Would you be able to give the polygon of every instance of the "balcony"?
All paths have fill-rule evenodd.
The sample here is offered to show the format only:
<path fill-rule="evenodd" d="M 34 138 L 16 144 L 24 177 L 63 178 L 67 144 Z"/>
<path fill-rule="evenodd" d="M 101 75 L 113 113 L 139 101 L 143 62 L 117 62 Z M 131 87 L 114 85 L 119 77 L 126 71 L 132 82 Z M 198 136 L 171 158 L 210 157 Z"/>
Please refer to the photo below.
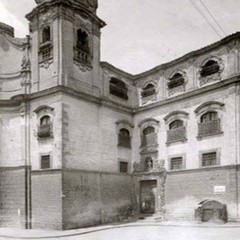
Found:
<path fill-rule="evenodd" d="M 179 141 L 183 141 L 186 140 L 186 129 L 185 127 L 181 127 L 181 128 L 172 129 L 168 131 L 167 132 L 167 143 L 175 142 Z"/>
<path fill-rule="evenodd" d="M 209 135 L 213 135 L 217 134 L 222 133 L 221 128 L 220 119 L 216 119 L 214 120 L 203 122 L 198 124 L 198 137 L 208 136 Z"/>
<path fill-rule="evenodd" d="M 52 42 L 47 41 L 49 42 L 42 43 L 40 46 L 39 53 L 39 60 L 40 64 L 42 62 L 44 62 L 53 58 L 53 47 L 51 43 Z"/>
<path fill-rule="evenodd" d="M 38 132 L 37 134 L 39 139 L 49 138 L 52 137 L 52 125 L 50 124 L 46 125 L 43 125 L 38 127 Z"/>
<path fill-rule="evenodd" d="M 88 65 L 90 65 L 90 59 L 89 52 L 83 50 L 78 48 L 74 48 L 74 60 L 76 60 L 78 62 Z"/>

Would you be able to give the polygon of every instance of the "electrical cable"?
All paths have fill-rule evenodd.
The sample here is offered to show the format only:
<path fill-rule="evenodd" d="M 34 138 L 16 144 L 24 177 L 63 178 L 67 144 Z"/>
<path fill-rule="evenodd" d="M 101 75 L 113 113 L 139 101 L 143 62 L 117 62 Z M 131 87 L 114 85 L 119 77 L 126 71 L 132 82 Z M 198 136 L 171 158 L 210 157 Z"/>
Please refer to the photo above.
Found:
<path fill-rule="evenodd" d="M 212 24 L 206 17 L 202 12 L 192 0 L 189 0 L 194 7 L 200 14 L 210 26 L 219 37 L 222 38 L 222 36 Z"/>
<path fill-rule="evenodd" d="M 213 15 L 203 2 L 202 0 L 199 0 L 202 5 L 206 10 L 212 18 L 219 28 L 220 30 L 221 28 L 221 31 L 225 34 L 223 35 L 227 36 L 226 32 L 224 30 Z"/>

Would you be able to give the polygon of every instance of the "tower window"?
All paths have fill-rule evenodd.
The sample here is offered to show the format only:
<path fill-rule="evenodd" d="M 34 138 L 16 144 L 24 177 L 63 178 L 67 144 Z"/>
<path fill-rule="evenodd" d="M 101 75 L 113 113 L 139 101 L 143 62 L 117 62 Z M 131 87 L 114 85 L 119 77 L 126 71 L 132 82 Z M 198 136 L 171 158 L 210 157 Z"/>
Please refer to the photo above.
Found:
<path fill-rule="evenodd" d="M 114 95 L 123 99 L 128 100 L 128 88 L 127 88 L 125 83 L 122 81 L 116 78 L 112 77 L 110 81 L 110 94 Z"/>
<path fill-rule="evenodd" d="M 206 77 L 206 76 L 214 74 L 220 71 L 220 67 L 217 61 L 211 60 L 209 60 L 202 68 L 200 73 L 201 77 Z"/>
<path fill-rule="evenodd" d="M 46 26 L 48 27 L 44 27 L 42 31 L 42 43 L 46 42 L 51 40 L 51 35 L 50 26 Z"/>
<path fill-rule="evenodd" d="M 77 40 L 76 47 L 81 50 L 87 53 L 89 53 L 89 43 L 88 34 L 84 31 L 82 29 L 78 29 L 77 32 Z"/>
<path fill-rule="evenodd" d="M 45 156 L 41 156 L 41 169 L 50 169 L 51 168 L 50 163 L 50 155 L 43 155 Z"/>
<path fill-rule="evenodd" d="M 38 130 L 38 138 L 47 138 L 52 137 L 52 127 L 51 118 L 47 115 L 45 116 L 43 116 L 40 120 L 40 124 Z"/>
<path fill-rule="evenodd" d="M 154 85 L 150 83 L 151 84 L 149 84 L 142 89 L 142 94 L 141 92 L 142 97 L 147 97 L 155 94 L 156 92 L 156 90 Z"/>
<path fill-rule="evenodd" d="M 184 84 L 184 78 L 182 74 L 178 73 L 177 73 L 169 80 L 168 84 L 168 88 L 171 89 L 179 86 L 183 84 Z"/>

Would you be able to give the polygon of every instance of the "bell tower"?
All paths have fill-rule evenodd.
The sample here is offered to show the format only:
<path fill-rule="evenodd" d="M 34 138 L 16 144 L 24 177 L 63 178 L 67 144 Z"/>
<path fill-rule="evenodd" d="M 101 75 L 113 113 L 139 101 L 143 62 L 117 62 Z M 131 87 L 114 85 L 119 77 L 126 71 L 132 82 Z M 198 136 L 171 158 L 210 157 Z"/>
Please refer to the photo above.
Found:
<path fill-rule="evenodd" d="M 45 90 L 60 85 L 65 86 L 94 95 L 99 95 L 100 91 L 100 42 L 101 28 L 106 25 L 102 20 L 97 17 L 96 13 L 98 5 L 97 0 L 35 0 L 37 5 L 26 17 L 30 22 L 31 52 L 32 86 L 32 91 L 35 92 Z"/>

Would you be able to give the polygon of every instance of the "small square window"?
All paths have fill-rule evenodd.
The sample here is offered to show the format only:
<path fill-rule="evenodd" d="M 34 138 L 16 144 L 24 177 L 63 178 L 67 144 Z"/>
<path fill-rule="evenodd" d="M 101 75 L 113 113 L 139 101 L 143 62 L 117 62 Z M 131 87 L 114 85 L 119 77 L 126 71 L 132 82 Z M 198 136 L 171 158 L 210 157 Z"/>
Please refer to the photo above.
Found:
<path fill-rule="evenodd" d="M 203 153 L 202 156 L 202 165 L 203 167 L 208 166 L 212 166 L 217 165 L 217 153 L 215 152 L 212 152 L 208 153 Z"/>
<path fill-rule="evenodd" d="M 43 155 L 45 156 L 41 156 L 41 169 L 50 169 L 50 155 Z"/>
<path fill-rule="evenodd" d="M 174 157 L 176 158 L 171 158 L 171 164 L 170 166 L 171 170 L 176 170 L 183 169 L 183 158 L 181 157 Z"/>
<path fill-rule="evenodd" d="M 120 173 L 127 173 L 128 171 L 128 163 L 126 162 L 121 162 L 119 163 L 120 165 Z"/>

